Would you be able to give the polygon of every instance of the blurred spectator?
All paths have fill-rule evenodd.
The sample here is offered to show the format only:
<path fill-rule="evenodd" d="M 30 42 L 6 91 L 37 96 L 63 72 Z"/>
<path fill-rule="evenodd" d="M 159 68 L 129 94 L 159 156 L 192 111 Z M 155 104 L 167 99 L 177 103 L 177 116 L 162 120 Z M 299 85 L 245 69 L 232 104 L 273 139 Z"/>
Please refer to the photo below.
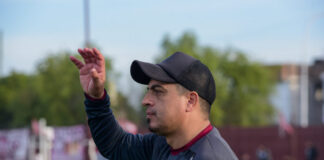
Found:
<path fill-rule="evenodd" d="M 313 143 L 308 141 L 309 142 L 306 142 L 305 154 L 306 160 L 316 160 L 318 156 L 318 154 L 317 149 Z"/>
<path fill-rule="evenodd" d="M 257 160 L 271 160 L 271 154 L 270 150 L 265 147 L 264 145 L 260 145 L 257 150 L 256 153 Z"/>

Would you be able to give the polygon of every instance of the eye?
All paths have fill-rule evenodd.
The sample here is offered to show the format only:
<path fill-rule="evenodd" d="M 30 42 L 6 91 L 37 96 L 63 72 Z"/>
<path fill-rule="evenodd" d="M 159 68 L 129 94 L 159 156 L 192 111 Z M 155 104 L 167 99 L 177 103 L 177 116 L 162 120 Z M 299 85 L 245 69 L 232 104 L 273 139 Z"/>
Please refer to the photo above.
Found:
<path fill-rule="evenodd" d="M 148 88 L 148 92 L 150 92 L 157 97 L 158 97 L 162 96 L 166 94 L 167 90 L 162 87 L 163 86 L 157 85 L 152 85 L 152 86 Z"/>

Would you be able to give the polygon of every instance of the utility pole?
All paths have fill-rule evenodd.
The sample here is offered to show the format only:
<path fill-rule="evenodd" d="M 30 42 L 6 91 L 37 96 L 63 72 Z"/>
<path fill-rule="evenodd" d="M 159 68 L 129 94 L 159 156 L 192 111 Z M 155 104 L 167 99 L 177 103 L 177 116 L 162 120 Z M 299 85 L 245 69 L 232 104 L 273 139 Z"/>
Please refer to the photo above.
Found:
<path fill-rule="evenodd" d="M 90 17 L 89 4 L 89 0 L 84 0 L 84 30 L 85 28 L 84 32 L 85 36 L 84 34 L 85 38 L 85 47 L 90 47 Z"/>

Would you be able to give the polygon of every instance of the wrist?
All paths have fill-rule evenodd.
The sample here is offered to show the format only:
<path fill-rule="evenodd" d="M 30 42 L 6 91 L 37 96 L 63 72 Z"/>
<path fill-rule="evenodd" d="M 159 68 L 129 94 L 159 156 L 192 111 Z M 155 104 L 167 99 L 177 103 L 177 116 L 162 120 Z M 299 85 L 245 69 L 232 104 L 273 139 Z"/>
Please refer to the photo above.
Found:
<path fill-rule="evenodd" d="M 100 92 L 102 93 L 98 96 L 90 95 L 86 93 L 85 94 L 86 98 L 87 98 L 94 101 L 103 100 L 104 100 L 107 94 L 106 90 L 104 88 L 103 92 Z"/>

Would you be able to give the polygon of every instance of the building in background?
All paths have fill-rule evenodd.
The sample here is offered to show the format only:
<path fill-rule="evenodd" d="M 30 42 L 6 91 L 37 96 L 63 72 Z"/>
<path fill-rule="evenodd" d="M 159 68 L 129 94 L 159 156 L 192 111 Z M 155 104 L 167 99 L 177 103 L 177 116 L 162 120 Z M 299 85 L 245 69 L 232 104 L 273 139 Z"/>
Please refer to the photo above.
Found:
<path fill-rule="evenodd" d="M 285 65 L 269 66 L 272 68 L 277 68 L 278 74 L 278 82 L 276 85 L 275 91 L 271 99 L 272 103 L 276 108 L 285 118 L 287 122 L 295 126 L 301 126 L 301 93 L 300 95 L 301 89 L 301 66 L 292 64 L 283 64 Z M 324 60 L 315 60 L 313 64 L 308 67 L 308 110 L 308 125 L 312 126 L 317 125 L 323 125 L 324 123 L 324 74 Z"/>
<path fill-rule="evenodd" d="M 324 123 L 324 93 L 323 95 L 324 89 L 323 91 L 324 83 L 324 60 L 315 60 L 315 61 L 309 68 L 309 106 L 308 117 L 309 125 L 323 125 Z"/>

